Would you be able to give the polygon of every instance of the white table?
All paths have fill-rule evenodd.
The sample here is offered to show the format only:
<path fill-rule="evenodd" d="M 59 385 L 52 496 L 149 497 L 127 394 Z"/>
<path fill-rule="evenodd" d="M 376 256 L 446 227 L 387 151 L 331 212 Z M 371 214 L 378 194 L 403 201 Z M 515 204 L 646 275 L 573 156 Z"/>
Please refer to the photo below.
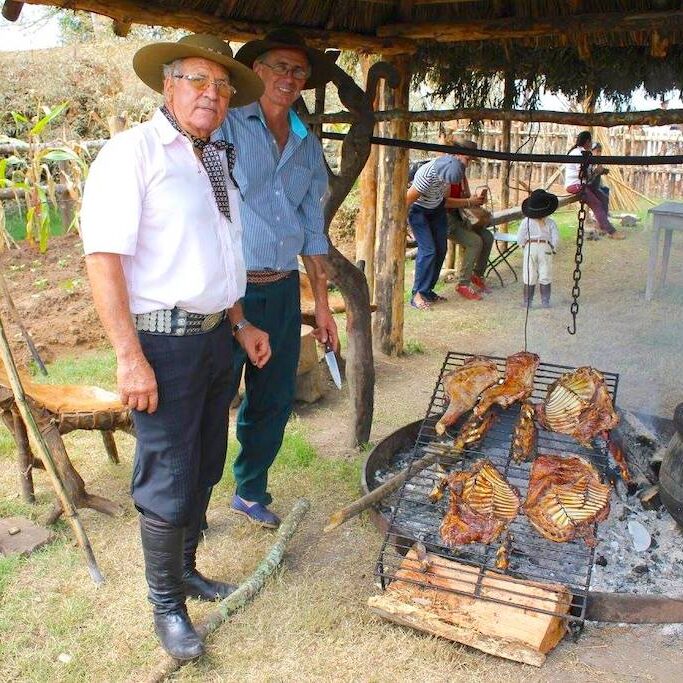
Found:
<path fill-rule="evenodd" d="M 683 231 L 683 203 L 667 201 L 649 210 L 648 214 L 652 214 L 652 229 L 645 296 L 646 301 L 651 301 L 654 293 L 659 249 L 660 232 L 664 230 L 664 240 L 660 275 L 658 285 L 661 289 L 665 285 L 672 239 L 673 230 Z"/>

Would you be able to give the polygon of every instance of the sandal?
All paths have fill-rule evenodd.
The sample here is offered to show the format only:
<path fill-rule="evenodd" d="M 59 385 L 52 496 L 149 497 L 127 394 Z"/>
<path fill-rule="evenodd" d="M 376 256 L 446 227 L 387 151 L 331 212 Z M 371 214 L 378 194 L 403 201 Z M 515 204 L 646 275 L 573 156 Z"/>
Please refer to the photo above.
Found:
<path fill-rule="evenodd" d="M 448 301 L 448 299 L 447 298 L 442 296 L 435 293 L 431 293 L 429 297 L 429 301 L 432 303 L 440 303 Z"/>
<path fill-rule="evenodd" d="M 417 302 L 414 297 L 410 300 L 410 305 L 415 308 L 421 310 L 431 310 L 431 305 L 428 301 L 424 300 Z"/>

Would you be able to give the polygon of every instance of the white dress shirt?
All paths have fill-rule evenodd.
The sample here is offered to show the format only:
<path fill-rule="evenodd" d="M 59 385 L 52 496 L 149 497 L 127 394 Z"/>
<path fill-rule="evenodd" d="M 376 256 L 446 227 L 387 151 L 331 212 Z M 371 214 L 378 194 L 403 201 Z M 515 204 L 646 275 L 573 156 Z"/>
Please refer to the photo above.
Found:
<path fill-rule="evenodd" d="M 559 233 L 556 222 L 552 218 L 536 219 L 525 217 L 520 223 L 517 235 L 518 246 L 523 247 L 529 240 L 546 240 L 555 251 L 559 242 Z"/>
<path fill-rule="evenodd" d="M 120 254 L 128 291 L 131 313 L 136 314 L 177 307 L 196 313 L 213 313 L 232 306 L 245 294 L 246 274 L 242 249 L 242 229 L 239 210 L 240 201 L 239 192 L 229 179 L 225 154 L 221 152 L 229 194 L 231 222 L 220 213 L 204 166 L 194 153 L 191 141 L 174 129 L 161 112 L 157 110 L 151 120 L 119 134 L 104 146 L 91 166 L 85 187 L 81 212 L 81 230 L 85 254 L 100 252 Z"/>

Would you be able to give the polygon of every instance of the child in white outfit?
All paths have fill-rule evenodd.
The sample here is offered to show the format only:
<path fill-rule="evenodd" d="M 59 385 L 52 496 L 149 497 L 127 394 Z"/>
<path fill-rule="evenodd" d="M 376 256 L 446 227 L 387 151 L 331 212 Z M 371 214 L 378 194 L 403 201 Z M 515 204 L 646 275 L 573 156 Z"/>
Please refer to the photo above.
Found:
<path fill-rule="evenodd" d="M 542 305 L 546 308 L 550 307 L 553 256 L 559 242 L 559 233 L 555 221 L 549 217 L 557 209 L 558 201 L 556 196 L 541 189 L 533 191 L 529 197 L 522 203 L 522 212 L 525 218 L 521 221 L 517 237 L 518 245 L 524 250 L 523 269 L 524 293 L 523 297 L 524 307 L 532 305 L 536 283 L 540 285 Z"/>

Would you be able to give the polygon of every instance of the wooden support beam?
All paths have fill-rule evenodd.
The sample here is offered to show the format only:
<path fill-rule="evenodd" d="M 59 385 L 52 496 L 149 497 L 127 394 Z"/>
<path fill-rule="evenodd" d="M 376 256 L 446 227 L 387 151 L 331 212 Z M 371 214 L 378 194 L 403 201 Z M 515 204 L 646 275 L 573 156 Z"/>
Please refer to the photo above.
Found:
<path fill-rule="evenodd" d="M 376 221 L 377 213 L 377 182 L 379 149 L 376 144 L 370 147 L 370 153 L 359 179 L 360 196 L 358 217 L 356 223 L 356 263 L 364 262 L 363 270 L 367 281 L 371 301 L 374 301 L 375 249 Z M 368 74 L 373 59 L 369 56 L 361 56 L 361 65 L 363 79 L 367 92 Z M 379 103 L 379 95 L 376 95 L 373 102 L 373 110 L 377 110 Z M 376 126 L 373 135 L 377 133 Z"/>
<path fill-rule="evenodd" d="M 378 27 L 377 36 L 384 38 L 405 38 L 413 40 L 432 40 L 451 43 L 532 38 L 546 38 L 550 36 L 564 36 L 571 40 L 584 35 L 616 32 L 670 30 L 683 27 L 683 10 L 628 13 L 623 12 L 534 17 L 507 17 L 499 19 L 474 20 L 455 23 L 441 22 L 391 24 Z"/>
<path fill-rule="evenodd" d="M 461 119 L 481 120 L 491 120 L 531 122 L 547 122 L 588 127 L 593 126 L 605 127 L 643 125 L 659 126 L 683 123 L 683 109 L 656 109 L 649 111 L 617 112 L 601 112 L 597 113 L 527 110 L 513 110 L 509 111 L 484 108 L 476 109 L 464 108 L 462 109 L 412 111 L 395 109 L 375 112 L 375 121 L 380 122 L 388 121 L 423 122 L 450 121 Z M 354 119 L 353 115 L 345 111 L 340 111 L 317 116 L 310 116 L 305 119 L 310 123 L 351 123 Z"/>
<path fill-rule="evenodd" d="M 94 12 L 119 21 L 186 29 L 198 33 L 211 33 L 231 41 L 243 42 L 262 37 L 276 26 L 270 22 L 222 20 L 211 13 L 188 9 L 170 10 L 163 6 L 137 2 L 133 0 L 119 0 L 115 3 L 111 3 L 106 0 L 50 0 L 48 4 L 66 9 Z M 379 38 L 373 35 L 314 29 L 298 26 L 297 31 L 304 36 L 310 46 L 323 49 L 329 47 L 353 50 L 365 53 L 399 54 L 416 52 L 417 44 L 410 40 L 389 38 Z M 45 4 L 45 0 L 26 0 L 27 4 Z"/>
<path fill-rule="evenodd" d="M 132 24 L 129 22 L 125 22 L 117 20 L 113 20 L 112 25 L 112 29 L 114 34 L 119 37 L 125 37 L 129 34 Z"/>
<path fill-rule="evenodd" d="M 24 2 L 19 2 L 12 0 L 5 0 L 2 10 L 2 15 L 7 21 L 14 22 L 18 19 L 22 10 Z"/>
<path fill-rule="evenodd" d="M 508 208 L 510 201 L 510 173 L 511 167 L 509 159 L 502 162 L 501 175 L 501 208 Z M 506 110 L 512 109 L 514 94 L 514 74 L 507 72 L 504 79 L 504 94 L 503 105 Z M 502 128 L 501 152 L 510 152 L 511 136 L 511 121 L 503 121 Z M 502 232 L 508 232 L 508 226 L 506 223 L 501 228 Z"/>
<path fill-rule="evenodd" d="M 373 329 L 373 340 L 376 347 L 387 355 L 399 355 L 403 352 L 404 293 L 404 275 L 407 209 L 405 201 L 405 194 L 408 181 L 408 150 L 396 148 L 382 147 L 379 153 L 379 162 L 377 208 L 377 239 L 375 287 L 377 309 Z M 397 87 L 391 88 L 385 83 L 382 101 L 385 108 L 406 108 L 408 104 L 410 77 L 410 59 L 404 55 L 386 59 L 394 65 L 399 75 Z M 384 135 L 405 139 L 409 133 L 409 124 L 405 121 L 395 120 L 384 125 Z"/>

